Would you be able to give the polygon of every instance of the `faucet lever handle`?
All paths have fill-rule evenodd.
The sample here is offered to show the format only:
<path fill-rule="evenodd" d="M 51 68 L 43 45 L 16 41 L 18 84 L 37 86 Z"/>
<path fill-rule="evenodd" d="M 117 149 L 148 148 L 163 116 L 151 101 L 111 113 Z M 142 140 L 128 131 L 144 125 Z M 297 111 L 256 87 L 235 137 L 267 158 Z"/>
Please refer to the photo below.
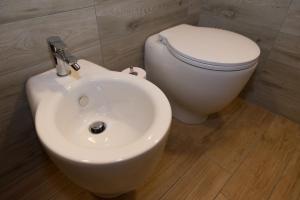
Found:
<path fill-rule="evenodd" d="M 77 58 L 71 54 L 67 51 L 65 52 L 64 53 L 64 57 L 65 61 L 69 64 L 72 64 L 77 62 Z"/>
<path fill-rule="evenodd" d="M 62 39 L 58 36 L 52 36 L 48 38 L 47 37 L 47 41 L 50 47 L 53 52 L 57 52 L 58 50 L 62 50 L 66 49 L 66 46 Z"/>

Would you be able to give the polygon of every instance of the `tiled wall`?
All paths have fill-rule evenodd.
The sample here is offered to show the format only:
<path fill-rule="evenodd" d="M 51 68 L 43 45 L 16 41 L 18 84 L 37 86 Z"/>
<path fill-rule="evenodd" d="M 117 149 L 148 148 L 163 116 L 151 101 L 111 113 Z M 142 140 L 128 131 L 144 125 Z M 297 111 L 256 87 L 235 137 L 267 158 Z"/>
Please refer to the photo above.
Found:
<path fill-rule="evenodd" d="M 36 167 L 42 165 L 45 156 L 42 152 L 35 134 L 24 91 L 25 81 L 31 76 L 42 72 L 53 67 L 51 59 L 46 42 L 46 38 L 53 35 L 61 36 L 68 46 L 70 51 L 80 58 L 84 58 L 115 70 L 120 70 L 130 65 L 143 65 L 143 45 L 146 38 L 150 35 L 168 27 L 185 22 L 197 24 L 199 12 L 199 0 L 76 0 L 1 0 L 0 5 L 0 164 L 0 194 L 4 186 L 20 179 L 24 173 L 28 173 Z"/>
<path fill-rule="evenodd" d="M 258 43 L 263 51 L 261 62 L 254 77 L 243 94 L 246 98 L 271 110 L 286 116 L 300 123 L 300 0 L 201 0 L 201 9 L 200 13 L 199 26 L 207 26 L 220 27 L 241 33 L 251 38 Z"/>

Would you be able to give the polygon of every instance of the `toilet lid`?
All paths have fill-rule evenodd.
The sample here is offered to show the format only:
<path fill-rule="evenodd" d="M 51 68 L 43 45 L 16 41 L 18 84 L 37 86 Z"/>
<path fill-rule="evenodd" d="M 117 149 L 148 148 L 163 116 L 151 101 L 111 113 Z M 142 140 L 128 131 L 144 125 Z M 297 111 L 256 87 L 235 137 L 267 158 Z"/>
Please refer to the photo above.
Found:
<path fill-rule="evenodd" d="M 236 33 L 220 29 L 204 27 L 199 27 L 183 24 L 178 26 L 168 29 L 159 33 L 160 39 L 167 47 L 172 54 L 179 59 L 192 65 L 213 70 L 228 71 L 242 70 L 251 67 L 256 64 L 260 54 L 260 49 L 256 43 L 246 37 Z"/>

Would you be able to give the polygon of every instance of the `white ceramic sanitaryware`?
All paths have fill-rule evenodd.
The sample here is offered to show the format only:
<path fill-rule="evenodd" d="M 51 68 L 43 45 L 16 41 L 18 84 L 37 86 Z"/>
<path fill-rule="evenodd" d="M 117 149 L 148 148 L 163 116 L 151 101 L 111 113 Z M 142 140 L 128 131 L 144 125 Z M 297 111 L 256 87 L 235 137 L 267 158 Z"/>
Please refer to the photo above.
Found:
<path fill-rule="evenodd" d="M 195 124 L 205 121 L 208 115 L 219 111 L 236 98 L 250 78 L 257 66 L 260 50 L 256 43 L 249 39 L 239 34 L 232 32 L 215 28 L 197 27 L 183 24 L 163 31 L 148 38 L 145 47 L 145 65 L 147 73 L 147 78 L 161 88 L 167 94 L 172 106 L 173 116 L 186 123 Z"/>
<path fill-rule="evenodd" d="M 154 85 L 148 81 L 124 73 L 108 71 L 101 67 L 84 60 L 80 60 L 81 71 L 66 77 L 58 77 L 54 69 L 33 77 L 27 83 L 27 92 L 32 112 L 35 117 L 35 123 L 38 136 L 41 142 L 56 165 L 73 181 L 80 186 L 100 196 L 109 197 L 115 196 L 135 189 L 145 182 L 155 167 L 163 151 L 171 119 L 171 108 L 165 95 Z M 96 121 L 106 122 L 106 129 L 100 134 L 92 134 L 89 125 Z"/>

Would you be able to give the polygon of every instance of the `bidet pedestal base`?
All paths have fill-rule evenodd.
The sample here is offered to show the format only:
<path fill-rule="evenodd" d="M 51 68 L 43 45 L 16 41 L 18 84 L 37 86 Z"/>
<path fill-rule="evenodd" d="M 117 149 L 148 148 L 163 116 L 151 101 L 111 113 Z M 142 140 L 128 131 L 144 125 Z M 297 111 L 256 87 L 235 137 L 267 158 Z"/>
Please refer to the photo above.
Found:
<path fill-rule="evenodd" d="M 172 103 L 171 105 L 172 107 L 172 111 L 173 117 L 174 117 L 179 120 L 187 124 L 200 124 L 206 121 L 208 117 L 207 115 L 201 115 L 192 113 Z"/>

